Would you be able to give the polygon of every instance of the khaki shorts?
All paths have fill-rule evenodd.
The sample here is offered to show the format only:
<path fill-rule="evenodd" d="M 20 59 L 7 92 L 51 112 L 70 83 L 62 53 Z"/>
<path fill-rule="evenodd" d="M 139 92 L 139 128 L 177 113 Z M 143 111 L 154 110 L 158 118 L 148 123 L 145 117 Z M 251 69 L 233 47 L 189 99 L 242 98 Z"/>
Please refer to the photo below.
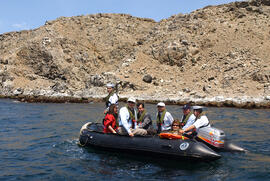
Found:
<path fill-rule="evenodd" d="M 141 128 L 131 129 L 133 128 L 130 129 L 133 134 L 136 135 L 143 136 L 147 135 L 147 130 Z M 128 133 L 124 127 L 119 127 L 118 129 L 118 133 L 121 135 L 128 135 Z"/>

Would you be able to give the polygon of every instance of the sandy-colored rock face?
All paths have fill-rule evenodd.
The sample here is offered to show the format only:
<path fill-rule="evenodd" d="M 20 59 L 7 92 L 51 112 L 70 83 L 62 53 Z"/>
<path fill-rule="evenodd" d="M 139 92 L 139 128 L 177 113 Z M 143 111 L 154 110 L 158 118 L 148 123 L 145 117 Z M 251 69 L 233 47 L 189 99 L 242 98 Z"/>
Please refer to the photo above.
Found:
<path fill-rule="evenodd" d="M 54 21 L 48 22 L 43 26 L 35 30 L 7 33 L 0 35 L 0 94 L 4 96 L 25 96 L 29 95 L 38 96 L 64 96 L 80 98 L 99 97 L 105 95 L 104 85 L 108 82 L 117 83 L 119 92 L 122 97 L 133 95 L 141 99 L 154 100 L 169 100 L 179 102 L 193 101 L 198 103 L 235 101 L 242 102 L 269 102 L 270 86 L 270 0 L 257 0 L 246 2 L 240 2 L 217 6 L 206 7 L 185 15 L 179 14 L 159 22 L 149 19 L 138 18 L 122 14 L 98 14 L 66 18 L 62 17 Z M 145 81 L 146 74 L 149 81 Z"/>

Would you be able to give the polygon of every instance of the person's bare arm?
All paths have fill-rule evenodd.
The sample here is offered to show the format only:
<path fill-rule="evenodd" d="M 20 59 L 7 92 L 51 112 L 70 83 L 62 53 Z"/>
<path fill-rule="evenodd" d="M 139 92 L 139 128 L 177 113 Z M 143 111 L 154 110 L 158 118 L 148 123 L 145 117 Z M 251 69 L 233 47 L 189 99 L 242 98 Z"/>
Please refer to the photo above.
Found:
<path fill-rule="evenodd" d="M 108 128 L 112 133 L 116 134 L 116 132 L 109 124 Z"/>

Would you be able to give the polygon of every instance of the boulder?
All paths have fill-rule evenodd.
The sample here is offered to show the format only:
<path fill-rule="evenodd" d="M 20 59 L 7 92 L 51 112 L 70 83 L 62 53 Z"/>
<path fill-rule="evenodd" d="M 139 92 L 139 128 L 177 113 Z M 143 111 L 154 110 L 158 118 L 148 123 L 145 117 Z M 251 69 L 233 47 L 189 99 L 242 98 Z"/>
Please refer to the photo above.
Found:
<path fill-rule="evenodd" d="M 152 76 L 148 74 L 143 77 L 143 81 L 147 83 L 151 83 L 153 78 L 152 77 Z"/>

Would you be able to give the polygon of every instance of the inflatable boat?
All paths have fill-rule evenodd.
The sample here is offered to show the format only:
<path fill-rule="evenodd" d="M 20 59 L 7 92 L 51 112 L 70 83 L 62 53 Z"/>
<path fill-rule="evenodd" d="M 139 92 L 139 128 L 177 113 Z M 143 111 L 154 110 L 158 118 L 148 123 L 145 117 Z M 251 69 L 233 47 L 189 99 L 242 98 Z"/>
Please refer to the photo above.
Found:
<path fill-rule="evenodd" d="M 158 135 L 152 136 L 134 136 L 136 137 L 123 136 L 115 134 L 106 134 L 102 133 L 103 127 L 100 123 L 93 123 L 89 122 L 82 126 L 80 133 L 79 142 L 81 146 L 103 149 L 111 151 L 122 151 L 130 153 L 139 155 L 144 154 L 149 154 L 153 156 L 163 157 L 169 159 L 177 160 L 175 159 L 188 160 L 209 161 L 216 160 L 220 158 L 221 156 L 213 150 L 204 144 L 192 139 L 161 139 Z"/>

